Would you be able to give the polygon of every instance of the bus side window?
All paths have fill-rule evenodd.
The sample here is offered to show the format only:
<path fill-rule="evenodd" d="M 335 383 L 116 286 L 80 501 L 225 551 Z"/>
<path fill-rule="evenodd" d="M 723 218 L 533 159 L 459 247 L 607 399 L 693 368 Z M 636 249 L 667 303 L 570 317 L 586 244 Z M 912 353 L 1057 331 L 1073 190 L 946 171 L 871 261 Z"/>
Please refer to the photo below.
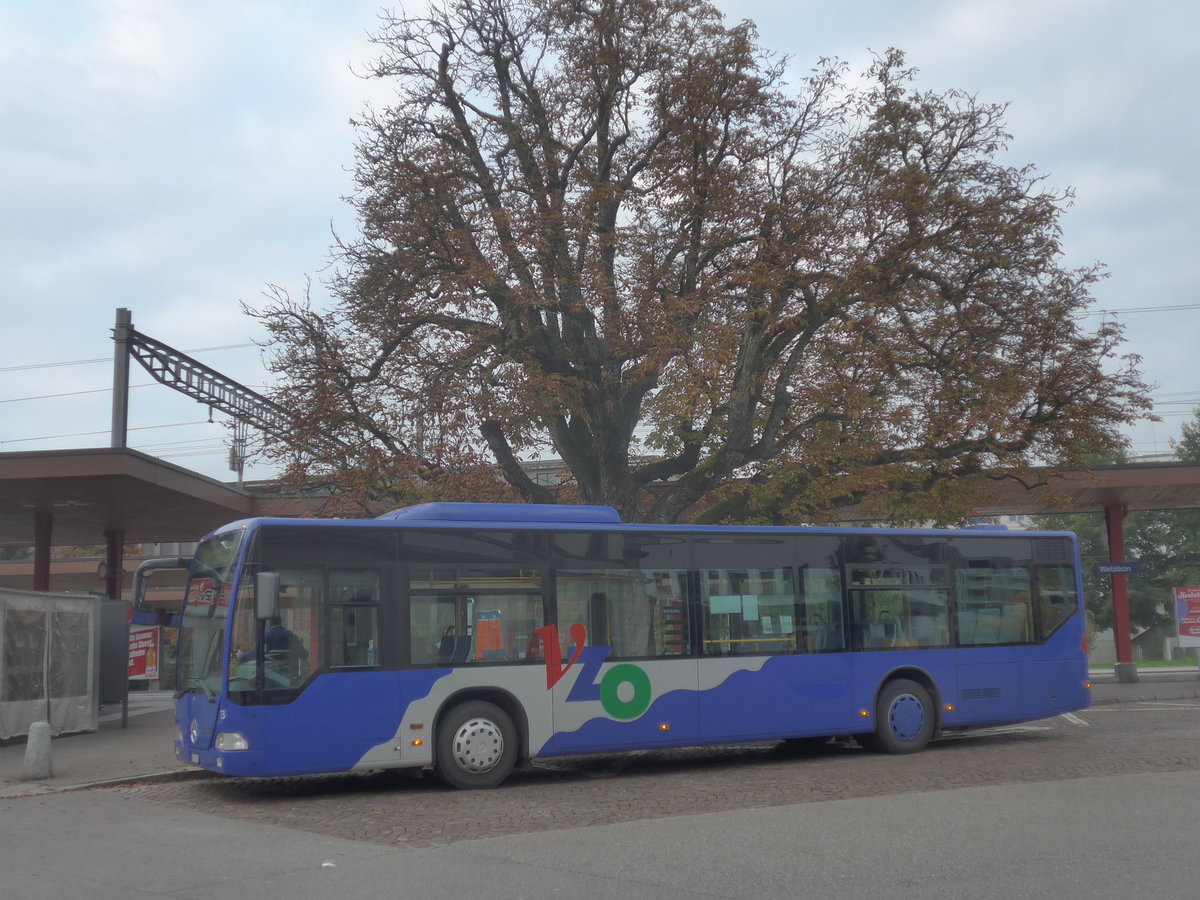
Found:
<path fill-rule="evenodd" d="M 1022 566 L 961 568 L 957 576 L 957 616 L 958 642 L 960 646 L 980 646 L 1029 643 L 1034 640 L 1029 570 Z"/>
<path fill-rule="evenodd" d="M 1037 567 L 1038 598 L 1035 609 L 1041 636 L 1043 640 L 1052 634 L 1076 612 L 1079 604 L 1075 589 L 1073 570 L 1068 567 L 1060 565 L 1042 565 Z"/>
<path fill-rule="evenodd" d="M 837 569 L 805 566 L 801 573 L 801 616 L 803 641 L 800 648 L 804 652 L 821 652 L 840 651 L 846 649 L 842 617 L 842 590 L 840 573 Z"/>
<path fill-rule="evenodd" d="M 371 569 L 335 570 L 330 572 L 329 634 L 329 668 L 336 668 L 377 666 L 381 663 L 380 654 L 379 603 L 380 595 L 378 571 Z"/>
<path fill-rule="evenodd" d="M 379 664 L 379 634 L 378 607 L 374 605 L 343 605 L 333 607 L 330 631 L 332 641 L 330 667 L 353 667 L 374 666 Z"/>
<path fill-rule="evenodd" d="M 797 649 L 796 611 L 792 569 L 787 567 L 774 568 L 704 569 L 700 574 L 704 627 L 703 648 L 705 655 L 749 655 L 795 653 Z"/>
<path fill-rule="evenodd" d="M 612 658 L 667 657 L 685 655 L 690 649 L 685 609 L 686 570 L 653 570 L 607 569 L 603 570 L 567 570 L 556 573 L 556 604 L 561 654 L 571 654 L 569 627 L 576 623 L 586 625 L 588 646 L 609 646 Z"/>
<path fill-rule="evenodd" d="M 467 660 L 472 639 L 468 622 L 473 610 L 473 599 L 459 594 L 414 593 L 411 597 L 409 609 L 410 643 L 410 659 L 414 665 L 462 663 Z"/>

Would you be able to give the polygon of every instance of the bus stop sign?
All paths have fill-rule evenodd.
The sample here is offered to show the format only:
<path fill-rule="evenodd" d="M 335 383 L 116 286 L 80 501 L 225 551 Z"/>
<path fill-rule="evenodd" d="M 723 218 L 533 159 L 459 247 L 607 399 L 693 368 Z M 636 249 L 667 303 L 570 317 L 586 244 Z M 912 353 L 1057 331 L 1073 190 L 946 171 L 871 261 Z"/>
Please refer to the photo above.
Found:
<path fill-rule="evenodd" d="M 1140 562 L 1120 562 L 1118 563 L 1097 563 L 1094 567 L 1095 574 L 1104 575 L 1129 575 L 1141 573 L 1141 566 Z"/>

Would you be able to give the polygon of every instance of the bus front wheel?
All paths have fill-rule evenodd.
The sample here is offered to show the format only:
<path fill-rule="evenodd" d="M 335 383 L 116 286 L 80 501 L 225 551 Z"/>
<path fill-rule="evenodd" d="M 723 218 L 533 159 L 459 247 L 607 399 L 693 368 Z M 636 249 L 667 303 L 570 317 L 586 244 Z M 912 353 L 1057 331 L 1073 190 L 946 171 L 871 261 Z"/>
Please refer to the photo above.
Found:
<path fill-rule="evenodd" d="M 895 754 L 919 753 L 929 742 L 933 735 L 936 723 L 936 713 L 930 693 L 923 685 L 908 679 L 896 679 L 887 683 L 879 694 L 876 710 L 876 731 L 872 734 L 862 736 L 868 749 Z"/>
<path fill-rule="evenodd" d="M 438 726 L 435 752 L 437 774 L 447 785 L 461 789 L 483 789 L 496 787 L 504 781 L 514 768 L 517 752 L 517 735 L 511 717 L 500 708 L 486 701 L 470 701 L 454 707 L 443 717 Z"/>

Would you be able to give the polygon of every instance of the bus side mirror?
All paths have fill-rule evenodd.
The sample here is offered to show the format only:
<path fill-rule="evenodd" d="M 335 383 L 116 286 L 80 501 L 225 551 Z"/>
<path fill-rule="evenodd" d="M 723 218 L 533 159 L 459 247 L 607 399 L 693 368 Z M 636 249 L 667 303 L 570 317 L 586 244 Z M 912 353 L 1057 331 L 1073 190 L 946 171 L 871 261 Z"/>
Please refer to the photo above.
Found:
<path fill-rule="evenodd" d="M 255 610 L 256 618 L 261 621 L 269 621 L 277 616 L 280 588 L 280 576 L 278 572 L 258 572 L 256 579 L 256 587 Z"/>

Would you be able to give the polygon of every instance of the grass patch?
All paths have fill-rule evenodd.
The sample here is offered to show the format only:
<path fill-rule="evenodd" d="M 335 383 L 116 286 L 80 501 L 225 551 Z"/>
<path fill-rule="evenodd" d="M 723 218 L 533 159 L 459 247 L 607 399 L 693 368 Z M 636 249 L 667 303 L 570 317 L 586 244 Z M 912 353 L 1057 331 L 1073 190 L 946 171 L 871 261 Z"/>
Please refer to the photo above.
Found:
<path fill-rule="evenodd" d="M 1194 657 L 1181 657 L 1171 660 L 1135 660 L 1136 668 L 1142 669 L 1192 667 L 1197 667 L 1198 663 Z M 1112 669 L 1113 663 L 1098 663 L 1096 664 L 1089 664 L 1089 668 L 1100 670 Z"/>
<path fill-rule="evenodd" d="M 1182 657 L 1171 660 L 1139 660 L 1135 662 L 1138 668 L 1184 667 L 1188 666 L 1197 667 L 1197 662 L 1194 657 Z"/>

